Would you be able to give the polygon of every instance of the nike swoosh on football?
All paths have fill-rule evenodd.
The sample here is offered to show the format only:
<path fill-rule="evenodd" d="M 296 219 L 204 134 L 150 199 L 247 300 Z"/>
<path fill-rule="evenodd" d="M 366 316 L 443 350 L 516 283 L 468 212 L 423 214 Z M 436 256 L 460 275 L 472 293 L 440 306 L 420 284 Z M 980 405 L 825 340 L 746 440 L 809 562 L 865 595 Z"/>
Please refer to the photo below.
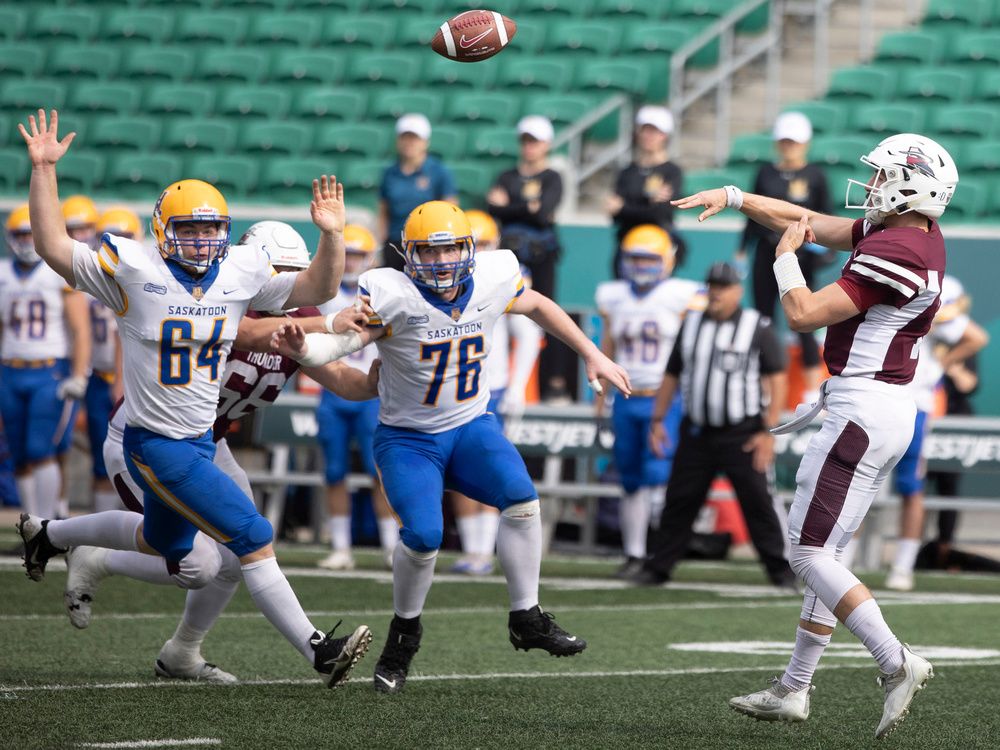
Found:
<path fill-rule="evenodd" d="M 460 38 L 459 44 L 463 49 L 467 49 L 473 46 L 490 34 L 492 30 L 492 28 L 483 32 L 472 39 L 466 40 L 464 32 Z"/>
<path fill-rule="evenodd" d="M 376 674 L 375 677 L 381 681 L 387 686 L 393 690 L 396 686 L 396 680 L 388 680 L 382 676 Z"/>

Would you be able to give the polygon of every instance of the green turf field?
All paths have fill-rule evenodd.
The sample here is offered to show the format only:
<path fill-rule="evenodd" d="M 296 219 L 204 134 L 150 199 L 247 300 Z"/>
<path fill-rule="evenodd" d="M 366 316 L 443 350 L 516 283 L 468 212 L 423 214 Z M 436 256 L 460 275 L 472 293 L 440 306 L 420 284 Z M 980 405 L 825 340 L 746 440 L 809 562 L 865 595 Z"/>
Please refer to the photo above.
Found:
<path fill-rule="evenodd" d="M 43 584 L 29 582 L 11 558 L 0 560 L 0 744 L 4 748 L 139 747 L 138 741 L 176 741 L 170 746 L 248 748 L 765 748 L 766 750 L 870 747 L 882 705 L 874 664 L 846 632 L 838 631 L 817 676 L 810 720 L 800 725 L 760 724 L 729 710 L 728 697 L 764 687 L 766 678 L 783 670 L 794 634 L 799 602 L 765 585 L 760 569 L 751 564 L 686 564 L 670 588 L 637 590 L 623 587 L 610 578 L 613 562 L 554 560 L 543 566 L 542 602 L 566 629 L 589 640 L 588 650 L 572 660 L 514 651 L 506 639 L 506 591 L 499 576 L 477 582 L 439 574 L 424 617 L 425 636 L 404 693 L 390 697 L 373 693 L 370 677 L 391 616 L 391 582 L 374 555 L 362 558 L 368 569 L 337 576 L 311 568 L 322 552 L 297 549 L 278 552 L 294 588 L 317 625 L 329 629 L 342 615 L 347 626 L 367 622 L 375 633 L 373 648 L 344 689 L 325 691 L 301 657 L 272 630 L 241 589 L 204 646 L 205 656 L 247 682 L 237 687 L 214 687 L 154 679 L 151 663 L 178 619 L 184 593 L 115 578 L 106 581 L 95 604 L 95 619 L 87 631 L 74 631 L 62 611 L 63 567 L 51 570 Z M 879 596 L 888 620 L 900 635 L 935 663 L 937 676 L 915 700 L 910 718 L 882 746 L 904 748 L 1000 748 L 1000 723 L 997 719 L 1000 603 L 996 578 L 919 577 L 919 594 Z M 445 570 L 451 558 L 442 554 L 438 570 Z M 878 588 L 880 576 L 866 581 Z"/>

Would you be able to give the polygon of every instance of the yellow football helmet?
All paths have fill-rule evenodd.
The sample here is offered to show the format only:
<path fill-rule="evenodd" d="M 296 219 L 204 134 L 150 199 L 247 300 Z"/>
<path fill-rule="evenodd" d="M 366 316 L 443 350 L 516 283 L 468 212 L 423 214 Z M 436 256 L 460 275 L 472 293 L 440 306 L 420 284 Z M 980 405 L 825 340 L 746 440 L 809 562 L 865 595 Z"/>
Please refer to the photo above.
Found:
<path fill-rule="evenodd" d="M 24 265 L 34 265 L 42 260 L 35 250 L 34 246 L 30 221 L 28 204 L 23 204 L 12 211 L 6 220 L 6 239 L 8 247 L 17 260 Z"/>
<path fill-rule="evenodd" d="M 83 242 L 96 251 L 99 244 L 99 236 L 96 228 L 99 216 L 95 203 L 88 197 L 83 195 L 72 195 L 62 203 L 62 212 L 68 234 L 75 240 Z"/>
<path fill-rule="evenodd" d="M 365 227 L 355 224 L 347 224 L 344 230 L 344 237 L 346 254 L 344 275 L 341 282 L 348 286 L 355 286 L 361 274 L 365 272 L 372 265 L 377 244 L 374 235 Z"/>
<path fill-rule="evenodd" d="M 136 213 L 125 207 L 116 206 L 106 210 L 100 217 L 97 227 L 99 234 L 109 233 L 118 236 L 141 241 L 143 233 L 141 221 Z"/>
<path fill-rule="evenodd" d="M 647 224 L 634 227 L 623 238 L 621 249 L 621 271 L 623 277 L 639 286 L 648 286 L 668 277 L 674 266 L 674 246 L 669 234 L 659 226 Z"/>
<path fill-rule="evenodd" d="M 486 212 L 476 209 L 466 211 L 466 216 L 470 223 L 474 239 L 478 248 L 483 249 L 487 248 L 494 249 L 498 246 L 500 237 L 499 229 L 495 220 Z"/>
<path fill-rule="evenodd" d="M 154 207 L 151 227 L 158 247 L 163 257 L 188 267 L 204 270 L 226 256 L 230 243 L 231 218 L 228 213 L 228 205 L 221 193 L 212 185 L 197 179 L 184 179 L 169 185 L 161 194 Z M 177 225 L 184 223 L 212 223 L 216 225 L 214 237 L 201 236 L 189 238 L 177 238 L 176 233 Z M 185 250 L 193 253 L 195 257 L 185 257 Z"/>
<path fill-rule="evenodd" d="M 468 217 L 459 207 L 444 201 L 431 201 L 420 205 L 411 212 L 404 226 L 402 234 L 404 270 L 417 285 L 435 291 L 442 291 L 459 285 L 472 275 L 475 263 L 475 242 Z M 460 252 L 459 261 L 422 263 L 418 252 L 421 247 L 435 247 L 456 246 Z"/>

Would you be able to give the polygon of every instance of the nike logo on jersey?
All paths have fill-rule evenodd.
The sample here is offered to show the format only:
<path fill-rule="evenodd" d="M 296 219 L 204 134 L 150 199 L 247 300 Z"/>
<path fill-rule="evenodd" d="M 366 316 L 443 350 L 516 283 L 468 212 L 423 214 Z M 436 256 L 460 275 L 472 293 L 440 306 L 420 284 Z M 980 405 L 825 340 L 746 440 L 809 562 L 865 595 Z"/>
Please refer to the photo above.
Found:
<path fill-rule="evenodd" d="M 397 682 L 395 679 L 389 680 L 382 676 L 383 675 L 376 674 L 375 677 L 391 689 L 395 689 Z"/>
<path fill-rule="evenodd" d="M 483 32 L 470 40 L 467 41 L 463 33 L 459 41 L 460 48 L 468 49 L 483 39 L 492 32 L 492 28 Z"/>
<path fill-rule="evenodd" d="M 477 311 L 482 311 L 491 306 L 492 303 L 487 303 L 485 304 L 477 307 Z"/>
<path fill-rule="evenodd" d="M 238 291 L 238 289 L 232 289 L 228 290 L 223 290 L 223 295 L 227 295 L 232 293 L 236 291 Z"/>

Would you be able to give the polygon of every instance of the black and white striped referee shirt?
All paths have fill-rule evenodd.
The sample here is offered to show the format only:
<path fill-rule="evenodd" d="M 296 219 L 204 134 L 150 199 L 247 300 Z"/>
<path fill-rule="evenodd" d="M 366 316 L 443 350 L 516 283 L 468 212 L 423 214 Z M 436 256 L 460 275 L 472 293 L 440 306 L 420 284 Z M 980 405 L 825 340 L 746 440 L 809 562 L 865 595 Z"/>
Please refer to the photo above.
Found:
<path fill-rule="evenodd" d="M 767 406 L 768 399 L 761 384 L 761 377 L 784 371 L 786 364 L 784 352 L 769 321 L 754 310 L 741 308 L 727 320 L 717 321 L 698 311 L 688 312 L 680 330 L 665 371 L 679 379 L 686 416 L 696 425 L 714 427 L 736 427 L 751 419 L 756 422 Z"/>

